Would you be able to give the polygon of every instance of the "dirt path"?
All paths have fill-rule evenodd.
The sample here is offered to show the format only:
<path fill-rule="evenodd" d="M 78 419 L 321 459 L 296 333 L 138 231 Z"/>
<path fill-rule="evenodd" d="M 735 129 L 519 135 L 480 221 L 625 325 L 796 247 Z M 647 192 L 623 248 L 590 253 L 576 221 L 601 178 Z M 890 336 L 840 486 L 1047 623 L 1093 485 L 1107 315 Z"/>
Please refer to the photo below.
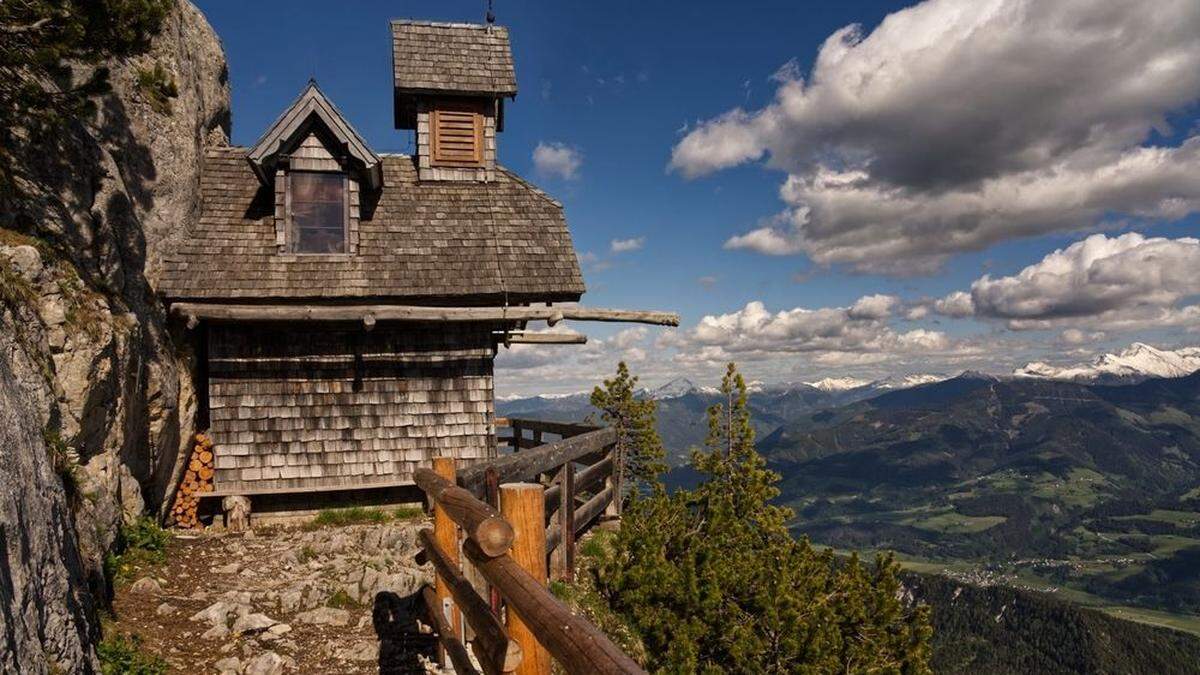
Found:
<path fill-rule="evenodd" d="M 431 574 L 430 568 L 416 567 L 417 533 L 427 522 L 418 520 L 314 529 L 278 528 L 242 535 L 207 534 L 175 537 L 169 546 L 167 563 L 139 571 L 117 589 L 113 603 L 115 618 L 108 630 L 140 635 L 144 650 L 166 658 L 173 672 L 272 675 L 280 673 L 395 673 L 426 672 L 433 639 L 417 632 L 415 594 Z"/>

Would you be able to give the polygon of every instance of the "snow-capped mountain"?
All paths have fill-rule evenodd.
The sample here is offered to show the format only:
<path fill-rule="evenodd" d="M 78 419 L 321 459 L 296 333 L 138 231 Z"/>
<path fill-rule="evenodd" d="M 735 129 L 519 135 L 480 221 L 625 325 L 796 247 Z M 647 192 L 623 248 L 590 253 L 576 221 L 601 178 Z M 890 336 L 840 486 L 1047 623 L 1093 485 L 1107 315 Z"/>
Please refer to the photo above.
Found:
<path fill-rule="evenodd" d="M 1188 347 L 1175 350 L 1164 350 L 1142 343 L 1134 343 L 1118 354 L 1106 354 L 1098 356 L 1089 363 L 1060 367 L 1041 362 L 1034 362 L 1014 371 L 1014 376 L 1083 382 L 1114 383 L 1132 383 L 1152 378 L 1169 378 L 1186 376 L 1200 369 L 1200 347 Z"/>
<path fill-rule="evenodd" d="M 664 400 L 678 398 L 691 394 L 713 394 L 718 393 L 718 388 L 698 386 L 689 379 L 681 377 L 672 380 L 652 390 L 642 390 L 638 393 L 656 400 Z"/>
<path fill-rule="evenodd" d="M 871 385 L 874 389 L 885 390 L 902 389 L 939 382 L 949 379 L 947 375 L 924 373 L 891 376 L 872 382 Z"/>
<path fill-rule="evenodd" d="M 806 382 L 805 384 L 825 392 L 837 392 L 860 388 L 872 384 L 872 381 L 848 377 L 829 377 L 813 382 Z"/>

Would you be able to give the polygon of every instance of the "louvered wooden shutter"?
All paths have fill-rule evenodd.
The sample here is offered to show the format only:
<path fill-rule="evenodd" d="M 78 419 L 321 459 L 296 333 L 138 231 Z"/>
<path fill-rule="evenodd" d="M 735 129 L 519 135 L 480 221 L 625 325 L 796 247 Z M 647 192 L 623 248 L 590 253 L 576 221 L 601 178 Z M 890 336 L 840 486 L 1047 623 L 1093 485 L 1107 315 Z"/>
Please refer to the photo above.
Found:
<path fill-rule="evenodd" d="M 432 157 L 434 165 L 468 167 L 483 166 L 483 115 L 478 107 L 458 104 L 439 106 L 434 109 L 431 122 L 433 139 L 433 150 Z"/>

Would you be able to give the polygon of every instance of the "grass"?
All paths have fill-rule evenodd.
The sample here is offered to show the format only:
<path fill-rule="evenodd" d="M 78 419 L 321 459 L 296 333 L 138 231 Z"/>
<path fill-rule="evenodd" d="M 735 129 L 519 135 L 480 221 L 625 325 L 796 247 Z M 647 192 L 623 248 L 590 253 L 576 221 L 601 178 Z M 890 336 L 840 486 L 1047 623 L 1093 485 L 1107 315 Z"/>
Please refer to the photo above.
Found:
<path fill-rule="evenodd" d="M 54 472 L 60 477 L 68 503 L 73 509 L 78 508 L 82 494 L 82 480 L 80 467 L 70 459 L 69 447 L 61 437 L 58 431 L 48 427 L 43 430 L 43 438 Z"/>
<path fill-rule="evenodd" d="M 405 521 L 418 519 L 424 517 L 424 512 L 420 507 L 406 506 L 390 511 L 380 508 L 355 507 L 336 509 L 321 510 L 314 519 L 304 525 L 305 529 L 315 529 L 323 527 L 337 527 L 360 524 L 381 524 L 393 521 Z"/>
<path fill-rule="evenodd" d="M 142 651 L 140 636 L 134 635 L 127 636 L 115 634 L 107 637 L 96 647 L 100 662 L 100 672 L 104 675 L 160 675 L 168 672 L 168 663 L 156 655 Z"/>
<path fill-rule="evenodd" d="M 352 598 L 343 590 L 339 590 L 330 597 L 326 603 L 327 607 L 338 609 L 350 609 L 359 607 L 359 603 Z"/>
<path fill-rule="evenodd" d="M 171 99 L 176 98 L 179 92 L 173 76 L 161 63 L 156 62 L 152 68 L 139 68 L 137 72 L 137 89 L 145 98 L 155 112 L 164 115 L 169 115 L 172 111 Z"/>
<path fill-rule="evenodd" d="M 143 517 L 122 527 L 118 535 L 115 552 L 108 555 L 105 560 L 105 573 L 112 583 L 126 582 L 143 569 L 165 563 L 170 534 L 163 530 L 153 518 Z"/>
<path fill-rule="evenodd" d="M 923 519 L 910 521 L 908 524 L 918 528 L 931 531 L 954 534 L 961 534 L 981 532 L 1007 521 L 1007 516 L 965 516 L 954 511 L 945 512 Z"/>

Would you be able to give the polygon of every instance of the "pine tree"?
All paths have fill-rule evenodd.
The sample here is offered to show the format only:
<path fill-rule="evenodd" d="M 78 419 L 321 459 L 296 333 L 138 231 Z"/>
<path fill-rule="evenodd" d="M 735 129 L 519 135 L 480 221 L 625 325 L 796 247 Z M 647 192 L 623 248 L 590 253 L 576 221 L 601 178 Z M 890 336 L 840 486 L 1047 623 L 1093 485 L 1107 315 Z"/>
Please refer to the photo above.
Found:
<path fill-rule="evenodd" d="M 838 562 L 829 551 L 818 552 L 805 540 L 793 540 L 786 526 L 792 511 L 772 504 L 779 479 L 754 448 L 745 383 L 731 363 L 721 384 L 725 403 L 709 408 L 707 450 L 693 453 L 692 466 L 707 478 L 695 490 L 670 493 L 658 485 L 647 498 L 632 500 L 608 557 L 597 566 L 597 588 L 612 608 L 627 619 L 643 640 L 651 669 L 661 672 L 831 673 L 835 672 L 928 673 L 930 635 L 928 609 L 904 603 L 893 560 L 879 557 L 871 571 L 854 559 Z"/>
<path fill-rule="evenodd" d="M 663 461 L 665 453 L 656 429 L 656 402 L 652 399 L 640 399 L 635 396 L 638 378 L 631 375 L 625 362 L 619 362 L 615 378 L 605 380 L 602 386 L 595 387 L 591 396 L 591 404 L 600 411 L 604 422 L 616 430 L 616 466 L 621 467 L 623 479 L 635 494 L 639 485 L 653 484 L 666 467 Z"/>

